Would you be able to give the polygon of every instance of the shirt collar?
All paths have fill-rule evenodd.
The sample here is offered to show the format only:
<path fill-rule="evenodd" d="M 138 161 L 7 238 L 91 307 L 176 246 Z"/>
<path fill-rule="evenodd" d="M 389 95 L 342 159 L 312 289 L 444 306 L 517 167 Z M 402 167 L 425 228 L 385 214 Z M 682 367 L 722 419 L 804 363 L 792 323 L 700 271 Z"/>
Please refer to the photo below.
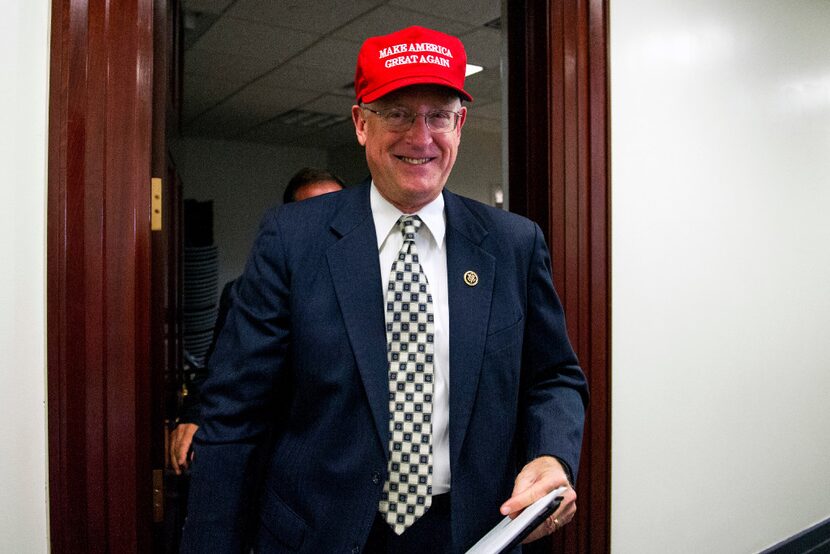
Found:
<path fill-rule="evenodd" d="M 404 214 L 382 196 L 372 181 L 370 192 L 370 203 L 376 231 L 378 248 L 379 250 L 400 217 Z M 445 229 L 444 201 L 443 194 L 439 194 L 436 198 L 417 212 L 435 242 L 435 244 L 439 250 L 443 248 Z"/>

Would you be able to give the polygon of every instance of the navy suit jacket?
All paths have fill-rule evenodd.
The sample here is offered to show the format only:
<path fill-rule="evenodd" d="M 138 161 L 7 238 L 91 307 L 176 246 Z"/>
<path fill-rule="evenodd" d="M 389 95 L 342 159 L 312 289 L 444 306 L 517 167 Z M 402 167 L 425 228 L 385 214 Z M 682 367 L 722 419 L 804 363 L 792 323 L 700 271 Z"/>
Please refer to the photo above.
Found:
<path fill-rule="evenodd" d="M 232 307 L 210 363 L 210 374 L 201 391 L 203 424 L 196 435 L 189 508 L 183 543 L 184 552 L 239 552 L 245 540 L 245 512 L 259 501 L 259 528 L 254 531 L 254 544 L 263 552 L 351 553 L 360 551 L 373 524 L 387 471 L 388 427 L 388 385 L 383 284 L 367 183 L 357 187 L 285 206 L 267 213 L 244 273 L 232 289 Z M 509 497 L 518 469 L 540 455 L 554 455 L 577 472 L 587 394 L 586 382 L 567 337 L 562 310 L 551 281 L 550 257 L 539 227 L 526 219 L 444 191 L 450 327 L 450 442 L 452 541 L 446 552 L 464 552 L 501 518 L 498 507 Z M 475 287 L 466 285 L 463 275 L 473 270 L 479 278 Z"/>

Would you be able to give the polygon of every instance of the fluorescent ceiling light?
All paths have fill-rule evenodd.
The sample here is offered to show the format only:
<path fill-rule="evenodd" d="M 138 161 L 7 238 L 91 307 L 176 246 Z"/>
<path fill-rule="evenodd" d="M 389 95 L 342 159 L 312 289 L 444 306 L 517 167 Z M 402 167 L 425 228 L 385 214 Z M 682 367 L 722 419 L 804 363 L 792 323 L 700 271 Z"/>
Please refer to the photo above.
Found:
<path fill-rule="evenodd" d="M 483 71 L 484 67 L 476 65 L 467 63 L 466 66 L 465 77 Z"/>

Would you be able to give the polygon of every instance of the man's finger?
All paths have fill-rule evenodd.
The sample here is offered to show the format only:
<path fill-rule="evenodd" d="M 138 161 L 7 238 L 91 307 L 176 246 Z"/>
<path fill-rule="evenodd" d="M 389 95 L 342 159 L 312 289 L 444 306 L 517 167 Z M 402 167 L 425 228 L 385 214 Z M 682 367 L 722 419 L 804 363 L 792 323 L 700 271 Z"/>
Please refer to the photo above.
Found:
<path fill-rule="evenodd" d="M 175 428 L 171 434 L 170 459 L 172 468 L 177 476 L 182 473 L 183 463 L 182 449 L 183 437 L 185 433 L 185 430 L 181 424 Z"/>
<path fill-rule="evenodd" d="M 531 487 L 534 483 L 538 481 L 539 477 L 537 474 L 528 472 L 526 472 L 519 475 L 516 479 L 512 493 L 511 494 L 511 498 L 525 491 Z"/>
<path fill-rule="evenodd" d="M 553 516 L 550 516 L 529 535 L 523 540 L 523 544 L 533 542 L 543 537 L 556 532 L 560 530 L 562 525 L 563 525 L 559 519 Z"/>
<path fill-rule="evenodd" d="M 514 495 L 504 503 L 500 509 L 501 515 L 510 515 L 517 514 L 518 512 L 544 496 L 552 489 L 548 484 L 538 481 L 522 491 Z"/>
<path fill-rule="evenodd" d="M 171 468 L 175 469 L 176 465 L 176 456 L 178 440 L 177 434 L 175 430 L 170 433 L 169 452 L 169 457 L 168 461 Z"/>
<path fill-rule="evenodd" d="M 559 508 L 531 533 L 522 543 L 532 542 L 552 533 L 558 532 L 573 519 L 576 511 L 576 492 L 572 489 L 568 489 L 563 495 L 563 501 Z"/>

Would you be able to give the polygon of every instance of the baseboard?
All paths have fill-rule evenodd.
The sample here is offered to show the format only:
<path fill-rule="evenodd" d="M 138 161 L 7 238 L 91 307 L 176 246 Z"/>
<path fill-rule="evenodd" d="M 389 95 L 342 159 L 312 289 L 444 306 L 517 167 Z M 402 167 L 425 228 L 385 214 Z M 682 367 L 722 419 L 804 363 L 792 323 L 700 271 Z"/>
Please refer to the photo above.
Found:
<path fill-rule="evenodd" d="M 785 540 L 762 552 L 761 554 L 826 554 L 830 553 L 830 519 L 827 519 Z"/>

